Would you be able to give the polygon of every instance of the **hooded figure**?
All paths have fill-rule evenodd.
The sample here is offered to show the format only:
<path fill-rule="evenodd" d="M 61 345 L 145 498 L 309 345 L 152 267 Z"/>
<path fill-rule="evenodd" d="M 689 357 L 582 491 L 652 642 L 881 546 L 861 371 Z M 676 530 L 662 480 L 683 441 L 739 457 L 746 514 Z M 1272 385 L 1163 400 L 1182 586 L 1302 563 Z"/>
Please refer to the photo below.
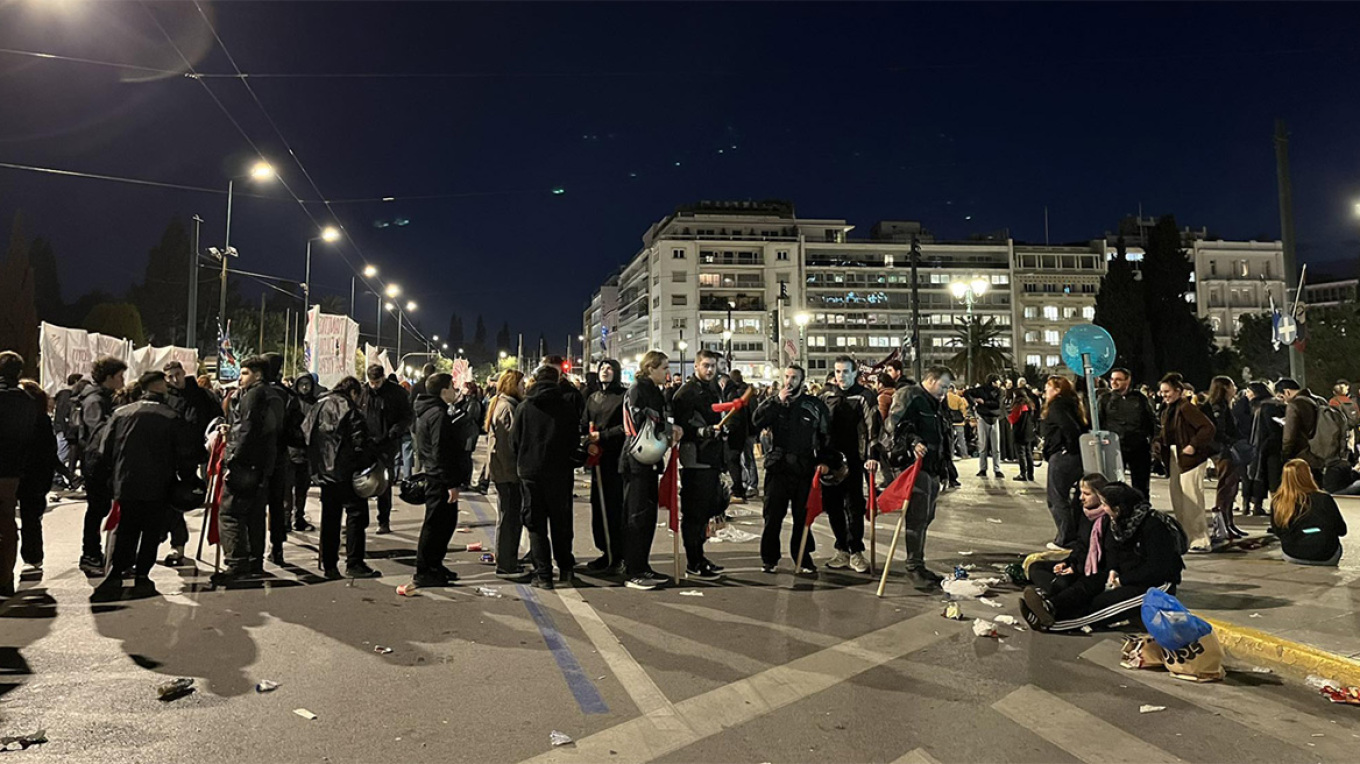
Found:
<path fill-rule="evenodd" d="M 552 366 L 542 366 L 535 371 L 533 384 L 526 399 L 518 408 L 511 432 L 524 498 L 523 512 L 524 524 L 529 533 L 534 564 L 534 586 L 553 589 L 552 562 L 557 561 L 564 584 L 572 581 L 575 561 L 572 551 L 573 528 L 572 515 L 573 457 L 579 446 L 580 411 L 573 396 L 562 386 L 562 373 Z"/>
<path fill-rule="evenodd" d="M 602 555 L 587 565 L 587 570 L 617 572 L 623 561 L 623 482 L 619 467 L 619 460 L 627 439 L 624 424 L 623 406 L 627 389 L 621 382 L 621 366 L 615 359 L 603 359 L 598 366 L 598 387 L 588 398 L 582 420 L 582 430 L 589 432 L 591 459 L 587 465 L 593 467 L 591 498 L 593 538 Z"/>
<path fill-rule="evenodd" d="M 293 381 L 292 396 L 299 416 L 298 423 L 297 440 L 289 443 L 288 454 L 292 469 L 292 526 L 295 531 L 313 531 L 316 527 L 307 520 L 305 513 L 308 492 L 311 483 L 306 442 L 302 432 L 302 426 L 318 399 L 315 379 L 310 373 L 300 375 Z"/>

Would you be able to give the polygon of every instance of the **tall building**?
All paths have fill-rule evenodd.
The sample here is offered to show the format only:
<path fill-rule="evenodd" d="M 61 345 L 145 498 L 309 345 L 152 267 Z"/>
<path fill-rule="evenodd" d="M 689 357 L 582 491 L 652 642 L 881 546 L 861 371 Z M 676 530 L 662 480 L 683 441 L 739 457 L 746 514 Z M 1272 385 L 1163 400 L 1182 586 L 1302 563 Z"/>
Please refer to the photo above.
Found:
<path fill-rule="evenodd" d="M 1018 367 L 1032 366 L 1042 370 L 1052 370 L 1061 367 L 1060 347 L 1061 339 L 1066 330 L 1076 323 L 1090 323 L 1094 317 L 1096 295 L 1106 271 L 1106 240 L 1098 240 L 1087 246 L 1042 246 L 1014 245 L 1013 270 L 1015 285 L 1015 319 L 1017 339 L 1015 361 Z"/>
<path fill-rule="evenodd" d="M 1360 300 L 1360 279 L 1344 279 L 1305 283 L 1302 289 L 1304 304 L 1309 307 L 1334 307 L 1346 303 L 1354 303 Z M 1285 309 L 1281 302 L 1281 308 Z"/>
<path fill-rule="evenodd" d="M 1196 240 L 1186 252 L 1193 259 L 1195 285 L 1194 302 L 1199 316 L 1208 320 L 1213 330 L 1215 342 L 1222 348 L 1230 345 L 1237 333 L 1243 316 L 1270 312 L 1272 298 L 1275 305 L 1284 306 L 1285 291 L 1282 242 Z"/>

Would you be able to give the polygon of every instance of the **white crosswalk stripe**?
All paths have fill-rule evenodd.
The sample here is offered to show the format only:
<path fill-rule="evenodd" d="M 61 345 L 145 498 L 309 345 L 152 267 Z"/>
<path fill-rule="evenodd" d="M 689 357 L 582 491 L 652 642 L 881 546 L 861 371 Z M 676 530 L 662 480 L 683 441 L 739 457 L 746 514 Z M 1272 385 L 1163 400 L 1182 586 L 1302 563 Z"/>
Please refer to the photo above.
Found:
<path fill-rule="evenodd" d="M 1088 764 L 1149 764 L 1153 762 L 1177 762 L 1182 760 L 1132 735 L 1096 716 L 1042 689 L 1027 684 L 993 704 L 993 708 L 1041 738 Z"/>

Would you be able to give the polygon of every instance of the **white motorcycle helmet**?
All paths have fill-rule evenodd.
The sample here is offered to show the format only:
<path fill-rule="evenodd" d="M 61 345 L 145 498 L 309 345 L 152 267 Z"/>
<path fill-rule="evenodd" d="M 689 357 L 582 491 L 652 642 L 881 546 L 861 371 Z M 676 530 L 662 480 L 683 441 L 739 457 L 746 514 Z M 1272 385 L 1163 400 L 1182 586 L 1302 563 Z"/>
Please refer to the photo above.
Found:
<path fill-rule="evenodd" d="M 359 498 L 368 499 L 386 491 L 389 484 L 387 469 L 381 464 L 377 464 L 355 474 L 352 480 L 354 491 Z"/>
<path fill-rule="evenodd" d="M 660 463 L 669 445 L 666 438 L 657 435 L 653 422 L 649 420 L 643 426 L 627 448 L 627 453 L 637 462 L 644 465 L 654 465 Z"/>

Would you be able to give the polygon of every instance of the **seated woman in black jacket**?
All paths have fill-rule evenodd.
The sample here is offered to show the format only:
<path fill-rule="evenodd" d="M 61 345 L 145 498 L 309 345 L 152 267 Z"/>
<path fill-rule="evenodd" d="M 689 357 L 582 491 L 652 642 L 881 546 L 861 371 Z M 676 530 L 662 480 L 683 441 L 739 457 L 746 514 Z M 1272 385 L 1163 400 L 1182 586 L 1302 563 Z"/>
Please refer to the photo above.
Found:
<path fill-rule="evenodd" d="M 1319 490 L 1308 464 L 1300 459 L 1294 459 L 1285 464 L 1279 489 L 1273 494 L 1271 499 L 1272 519 L 1270 531 L 1280 538 L 1283 555 L 1286 561 L 1297 564 L 1323 566 L 1337 566 L 1342 553 L 1340 538 L 1347 534 L 1347 527 L 1332 496 Z"/>
<path fill-rule="evenodd" d="M 1173 593 L 1181 579 L 1183 534 L 1168 515 L 1155 511 L 1138 491 L 1123 483 L 1113 482 L 1099 491 L 1107 525 L 1094 554 L 1089 550 L 1081 575 L 1072 580 L 1060 591 L 1051 594 L 1033 586 L 1025 588 L 1020 607 L 1022 616 L 1037 631 L 1069 631 L 1138 617 L 1145 593 L 1152 587 Z"/>

